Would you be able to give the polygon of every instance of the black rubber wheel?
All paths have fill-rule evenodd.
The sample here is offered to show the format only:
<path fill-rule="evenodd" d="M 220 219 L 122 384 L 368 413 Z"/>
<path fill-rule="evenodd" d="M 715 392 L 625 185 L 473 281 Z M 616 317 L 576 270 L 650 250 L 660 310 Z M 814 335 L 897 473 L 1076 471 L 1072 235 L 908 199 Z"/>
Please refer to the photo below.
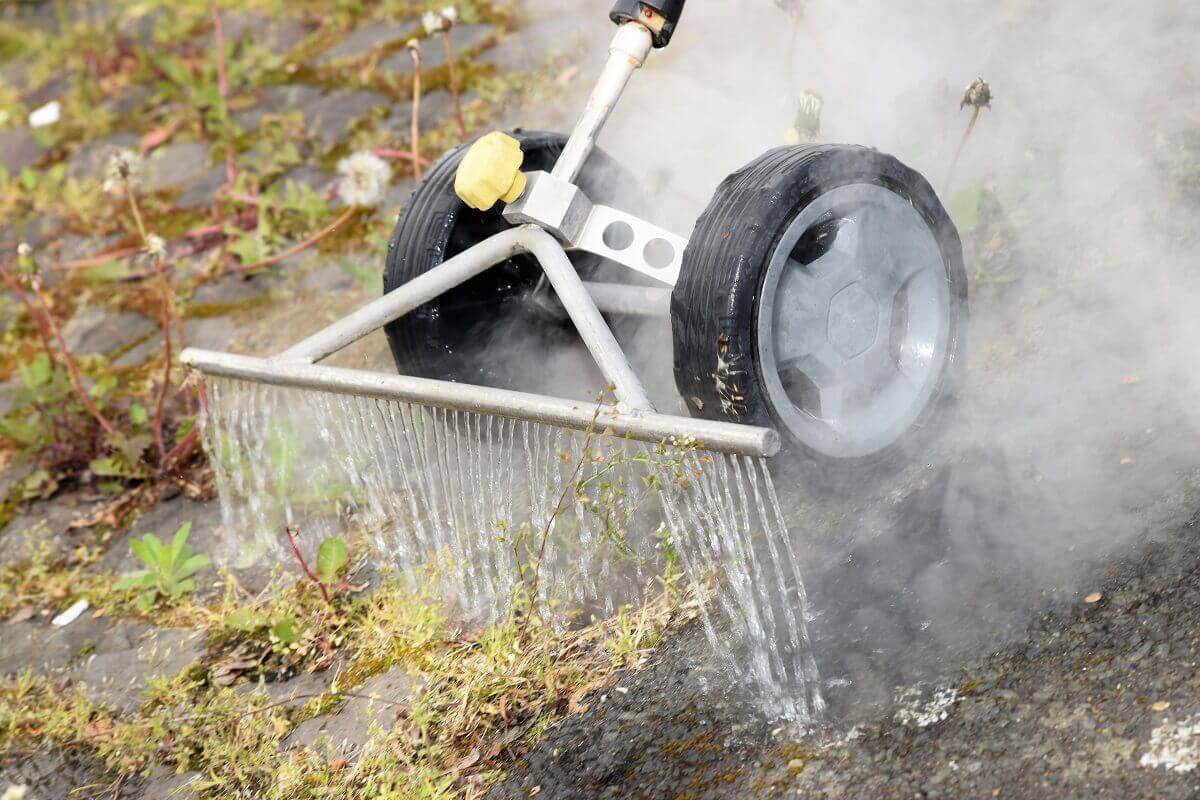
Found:
<path fill-rule="evenodd" d="M 528 388 L 517 374 L 530 371 L 528 361 L 522 362 L 518 354 L 539 353 L 574 336 L 569 322 L 549 304 L 530 299 L 543 274 L 537 262 L 525 254 L 506 261 L 386 326 L 386 333 L 398 370 L 404 374 L 506 388 Z M 447 152 L 428 171 L 398 218 L 390 242 L 382 284 L 385 294 L 491 235 L 510 227 L 501 215 L 502 205 L 483 213 L 466 206 L 454 193 L 455 174 L 468 145 L 462 145 Z M 615 205 L 636 201 L 636 183 L 628 173 L 598 149 L 591 154 L 577 181 L 592 202 Z M 551 170 L 567 139 L 559 133 L 513 131 L 524 152 L 523 171 Z M 583 277 L 593 278 L 606 262 L 598 256 L 575 251 L 570 258 Z M 549 286 L 538 290 L 552 297 Z"/>
<path fill-rule="evenodd" d="M 773 149 L 725 180 L 700 218 L 686 251 L 671 304 L 676 384 L 692 413 L 706 418 L 775 427 L 781 434 L 785 452 L 810 457 L 825 466 L 880 463 L 918 443 L 956 390 L 965 343 L 968 289 L 958 234 L 929 182 L 891 156 L 858 146 L 822 145 Z"/>

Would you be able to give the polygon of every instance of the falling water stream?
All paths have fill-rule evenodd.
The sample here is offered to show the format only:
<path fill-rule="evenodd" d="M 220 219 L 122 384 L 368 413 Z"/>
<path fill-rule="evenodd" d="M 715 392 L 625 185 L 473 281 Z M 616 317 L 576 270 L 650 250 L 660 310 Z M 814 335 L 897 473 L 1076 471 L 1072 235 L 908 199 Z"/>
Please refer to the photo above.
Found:
<path fill-rule="evenodd" d="M 540 563 L 539 598 L 544 607 L 609 615 L 625 604 L 640 602 L 662 566 L 666 546 L 673 550 L 699 598 L 706 636 L 724 670 L 752 687 L 773 714 L 804 722 L 823 710 L 816 665 L 807 643 L 805 590 L 770 475 L 761 459 L 611 440 L 533 423 L 398 402 L 216 379 L 208 381 L 204 437 L 220 493 L 227 552 L 216 554 L 227 563 L 244 566 L 264 558 L 285 557 L 284 526 L 293 526 L 307 543 L 353 531 L 365 533 L 379 560 L 403 570 L 439 564 L 440 590 L 461 614 L 479 619 L 504 612 L 543 531 L 549 531 Z"/>

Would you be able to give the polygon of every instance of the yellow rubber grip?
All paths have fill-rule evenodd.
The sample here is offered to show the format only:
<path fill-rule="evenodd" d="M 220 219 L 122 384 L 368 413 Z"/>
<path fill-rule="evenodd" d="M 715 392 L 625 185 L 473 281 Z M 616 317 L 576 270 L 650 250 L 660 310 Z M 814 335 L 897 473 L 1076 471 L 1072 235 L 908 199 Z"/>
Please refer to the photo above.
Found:
<path fill-rule="evenodd" d="M 478 139 L 466 152 L 457 170 L 455 178 L 455 191 L 459 198 L 470 207 L 482 211 L 490 210 L 500 199 L 509 204 L 519 198 L 526 188 L 527 178 L 520 170 L 523 163 L 523 153 L 517 140 L 499 131 L 494 131 Z"/>

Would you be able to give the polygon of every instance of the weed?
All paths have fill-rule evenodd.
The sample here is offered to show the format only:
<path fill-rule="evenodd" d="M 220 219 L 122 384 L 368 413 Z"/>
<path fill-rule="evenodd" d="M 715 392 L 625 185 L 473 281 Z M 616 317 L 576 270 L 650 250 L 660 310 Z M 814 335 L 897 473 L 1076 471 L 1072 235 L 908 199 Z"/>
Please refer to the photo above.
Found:
<path fill-rule="evenodd" d="M 341 537 L 333 537 L 323 540 L 318 548 L 315 571 L 310 568 L 300 549 L 295 537 L 297 532 L 293 527 L 288 526 L 285 532 L 291 549 L 306 576 L 318 587 L 325 602 L 332 605 L 334 595 L 339 591 L 348 587 L 348 582 L 342 579 L 341 575 L 349 563 L 348 547 Z"/>
<path fill-rule="evenodd" d="M 132 552 L 146 567 L 121 579 L 114 587 L 119 590 L 137 590 L 137 608 L 142 611 L 149 610 L 161 597 L 176 601 L 184 594 L 195 590 L 194 575 L 210 563 L 209 556 L 194 554 L 187 541 L 192 523 L 186 522 L 176 531 L 169 545 L 164 544 L 153 534 L 146 534 L 141 540 L 131 539 L 130 544 Z"/>

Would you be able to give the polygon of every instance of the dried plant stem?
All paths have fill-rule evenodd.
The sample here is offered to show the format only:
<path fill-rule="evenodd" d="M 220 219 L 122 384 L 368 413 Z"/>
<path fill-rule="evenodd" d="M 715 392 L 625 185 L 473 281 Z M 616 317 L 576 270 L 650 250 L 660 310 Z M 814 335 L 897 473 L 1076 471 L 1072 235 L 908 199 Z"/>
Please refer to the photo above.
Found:
<path fill-rule="evenodd" d="M 542 563 L 549 536 L 555 521 L 565 510 L 568 492 L 579 492 L 578 480 L 588 456 L 589 446 L 594 434 L 603 401 L 603 395 L 597 401 L 591 423 L 585 433 L 580 453 L 580 458 L 573 471 L 570 480 L 565 483 L 553 511 L 549 516 L 541 531 L 537 554 L 533 567 L 534 571 L 529 591 L 529 608 L 522 622 L 519 633 L 519 638 L 524 639 L 531 619 L 535 611 L 540 588 Z"/>
<path fill-rule="evenodd" d="M 161 297 L 160 322 L 163 340 L 164 360 L 162 381 L 156 399 L 151 428 L 160 457 L 160 464 L 164 461 L 167 454 L 163 433 L 165 401 L 171 385 L 170 377 L 173 366 L 173 351 L 170 331 L 175 327 L 182 349 L 182 323 L 176 317 L 171 289 L 166 276 L 162 255 L 152 253 L 154 272 L 158 280 Z M 139 235 L 142 239 L 144 247 L 149 248 L 150 242 L 133 186 L 126 179 L 124 186 Z"/>
<path fill-rule="evenodd" d="M 421 60 L 419 51 L 415 46 L 409 49 L 413 64 L 412 111 L 411 126 L 411 162 L 415 178 L 418 182 L 422 179 L 419 138 L 420 134 L 421 73 Z"/>
<path fill-rule="evenodd" d="M 95 255 L 87 258 L 58 262 L 53 266 L 63 269 L 80 269 L 99 265 L 111 261 L 134 255 L 143 250 L 143 245 L 122 248 Z"/>
<path fill-rule="evenodd" d="M 17 296 L 25 308 L 27 314 L 33 322 L 40 342 L 45 353 L 52 363 L 56 360 L 45 323 L 40 314 L 29 299 L 25 292 L 16 278 L 8 272 L 6 268 L 0 265 L 0 277 L 5 283 L 9 290 Z"/>
<path fill-rule="evenodd" d="M 91 415 L 109 435 L 115 435 L 117 431 L 113 425 L 102 413 L 94 403 L 91 397 L 83 386 L 77 367 L 61 333 L 61 330 L 48 304 L 42 294 L 40 285 L 35 280 L 34 295 L 40 304 L 45 321 L 52 333 L 57 344 L 59 353 L 68 373 L 73 386 L 80 400 Z"/>
<path fill-rule="evenodd" d="M 462 111 L 460 94 L 455 65 L 453 47 L 451 41 L 449 28 L 443 28 L 442 35 L 447 57 L 447 66 L 449 71 L 450 87 L 454 103 L 457 123 L 462 141 L 466 141 L 468 135 Z"/>
<path fill-rule="evenodd" d="M 162 382 L 157 396 L 152 423 L 152 430 L 160 456 L 160 464 L 164 462 L 167 454 L 163 434 L 163 414 L 166 397 L 170 387 L 171 370 L 173 365 L 173 355 L 170 331 L 171 327 L 173 302 L 170 287 L 163 269 L 161 258 L 154 256 L 154 266 L 160 287 L 162 299 L 160 322 L 162 330 L 164 353 L 164 364 Z"/>
<path fill-rule="evenodd" d="M 208 0 L 214 29 L 215 60 L 218 89 L 221 106 L 222 120 L 228 120 L 228 97 L 229 91 L 226 66 L 226 49 L 223 23 L 216 0 Z M 236 162 L 232 150 L 228 150 L 225 157 L 226 179 L 228 185 L 232 186 L 237 176 Z"/>
<path fill-rule="evenodd" d="M 951 188 L 953 179 L 960 157 L 980 115 L 980 107 L 973 107 L 970 119 L 963 135 L 960 140 L 949 166 L 943 187 L 943 195 L 947 194 Z"/>
<path fill-rule="evenodd" d="M 328 226 L 315 234 L 293 246 L 281 252 L 255 263 L 239 266 L 229 271 L 236 273 L 248 272 L 263 268 L 274 264 L 300 252 L 317 243 L 330 235 L 351 218 L 356 210 L 354 207 L 348 207 Z"/>
<path fill-rule="evenodd" d="M 128 198 L 130 207 L 138 233 L 141 239 L 143 249 L 148 244 L 148 235 L 132 185 L 127 179 L 123 184 L 125 192 Z"/>

